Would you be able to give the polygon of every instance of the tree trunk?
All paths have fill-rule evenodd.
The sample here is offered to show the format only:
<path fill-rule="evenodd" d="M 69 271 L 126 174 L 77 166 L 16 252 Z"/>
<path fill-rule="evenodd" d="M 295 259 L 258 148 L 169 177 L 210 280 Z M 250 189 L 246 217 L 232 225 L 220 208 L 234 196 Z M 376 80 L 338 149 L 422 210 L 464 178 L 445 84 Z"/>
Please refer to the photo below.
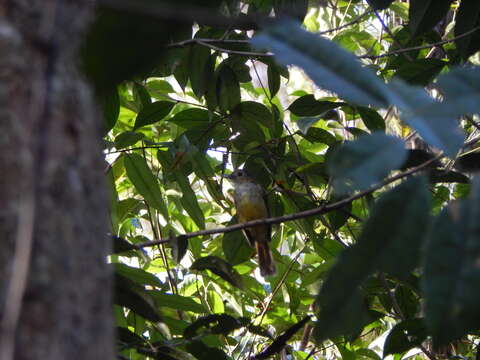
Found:
<path fill-rule="evenodd" d="M 113 359 L 113 337 L 110 275 L 105 261 L 110 245 L 106 237 L 107 229 L 106 199 L 103 178 L 100 139 L 100 121 L 91 90 L 77 71 L 78 47 L 91 15 L 93 2 L 82 0 L 0 0 L 0 284 L 0 360 L 21 359 L 83 359 Z"/>

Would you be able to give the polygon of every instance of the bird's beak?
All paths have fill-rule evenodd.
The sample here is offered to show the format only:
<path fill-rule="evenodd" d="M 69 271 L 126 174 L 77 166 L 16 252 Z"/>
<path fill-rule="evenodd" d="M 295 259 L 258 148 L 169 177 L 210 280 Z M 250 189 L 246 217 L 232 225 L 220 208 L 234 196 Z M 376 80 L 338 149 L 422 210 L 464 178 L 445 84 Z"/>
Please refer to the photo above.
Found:
<path fill-rule="evenodd" d="M 236 177 L 233 176 L 233 174 L 227 174 L 223 176 L 225 179 L 232 180 Z"/>

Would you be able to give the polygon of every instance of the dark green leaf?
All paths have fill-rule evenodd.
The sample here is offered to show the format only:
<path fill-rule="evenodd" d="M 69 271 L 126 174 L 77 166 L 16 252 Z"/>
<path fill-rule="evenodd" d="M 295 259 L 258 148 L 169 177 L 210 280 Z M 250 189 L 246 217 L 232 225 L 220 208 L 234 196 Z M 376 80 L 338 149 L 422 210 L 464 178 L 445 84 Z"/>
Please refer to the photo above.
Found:
<path fill-rule="evenodd" d="M 409 26 L 414 37 L 415 36 L 421 34 L 433 28 L 447 13 L 453 0 L 411 0 L 409 10 Z"/>
<path fill-rule="evenodd" d="M 195 95 L 199 98 L 205 93 L 207 86 L 208 81 L 212 81 L 214 76 L 213 69 L 208 65 L 210 57 L 210 49 L 205 46 L 195 44 L 191 46 L 190 50 L 189 61 L 189 74 L 191 86 L 193 91 Z"/>
<path fill-rule="evenodd" d="M 146 106 L 150 105 L 152 101 L 151 100 L 151 96 L 143 85 L 136 82 L 134 82 L 132 87 L 132 91 L 133 99 L 137 109 L 142 109 Z"/>
<path fill-rule="evenodd" d="M 395 73 L 394 78 L 399 78 L 412 85 L 426 86 L 432 82 L 447 64 L 444 60 L 432 58 L 421 58 L 406 62 L 401 66 L 398 69 Z"/>
<path fill-rule="evenodd" d="M 154 275 L 139 268 L 131 267 L 127 265 L 120 263 L 113 264 L 115 273 L 121 275 L 126 278 L 128 278 L 134 282 L 140 285 L 148 285 L 156 287 L 163 287 L 163 283 Z"/>
<path fill-rule="evenodd" d="M 178 310 L 186 311 L 190 311 L 196 313 L 208 313 L 207 309 L 202 305 L 194 301 L 192 298 L 174 294 L 168 294 L 158 291 L 149 291 L 148 293 L 155 301 L 156 306 L 161 307 L 167 307 Z"/>
<path fill-rule="evenodd" d="M 358 289 L 366 279 L 370 275 L 377 271 L 384 271 L 404 279 L 418 263 L 422 241 L 427 229 L 430 209 L 429 196 L 425 178 L 417 177 L 408 181 L 387 193 L 380 198 L 373 209 L 370 217 L 366 223 L 358 243 L 346 249 L 340 256 L 337 263 L 331 268 L 318 296 L 317 301 L 321 307 L 319 322 L 320 325 L 316 332 L 319 342 L 329 337 L 344 334 L 348 330 L 352 330 L 349 326 L 357 327 L 361 320 L 348 322 L 348 318 L 363 306 Z"/>
<path fill-rule="evenodd" d="M 169 242 L 172 248 L 172 253 L 176 262 L 177 263 L 181 263 L 180 262 L 186 253 L 186 252 L 188 248 L 188 239 L 187 239 L 183 236 L 171 236 Z"/>
<path fill-rule="evenodd" d="M 397 353 L 400 354 L 420 345 L 421 345 L 427 336 L 427 330 L 423 319 L 408 319 L 396 324 L 390 332 L 385 341 L 383 352 L 384 359 L 388 355 Z"/>
<path fill-rule="evenodd" d="M 385 131 L 385 122 L 382 116 L 379 115 L 378 112 L 373 109 L 364 107 L 355 107 L 355 109 L 359 114 L 366 127 L 372 132 L 377 131 Z"/>
<path fill-rule="evenodd" d="M 335 309 L 332 308 L 332 296 L 325 294 L 322 300 L 318 295 L 317 300 L 320 310 L 317 321 L 314 328 L 313 335 L 316 341 L 320 343 L 329 338 L 331 339 L 340 336 L 344 336 L 351 337 L 360 332 L 366 325 L 383 316 L 383 314 L 374 311 L 368 310 L 368 305 L 360 291 L 354 288 L 348 288 L 348 296 L 336 304 Z"/>
<path fill-rule="evenodd" d="M 172 122 L 185 129 L 189 129 L 198 126 L 207 125 L 213 120 L 217 120 L 218 116 L 207 110 L 196 108 L 190 108 L 179 112 L 169 119 L 170 122 Z"/>
<path fill-rule="evenodd" d="M 254 253 L 253 248 L 249 244 L 243 233 L 240 231 L 235 231 L 224 234 L 222 241 L 222 246 L 224 254 L 228 262 L 232 265 L 236 265 L 241 263 L 250 259 Z M 236 217 L 227 224 L 232 225 L 237 223 Z"/>
<path fill-rule="evenodd" d="M 274 0 L 274 5 L 275 15 L 278 17 L 282 17 L 286 16 L 294 18 L 302 23 L 308 11 L 308 0 Z"/>
<path fill-rule="evenodd" d="M 310 127 L 305 135 L 301 133 L 301 134 L 304 138 L 313 143 L 322 143 L 331 146 L 335 145 L 338 142 L 334 135 L 333 135 L 329 132 L 328 131 L 321 128 L 314 127 Z"/>
<path fill-rule="evenodd" d="M 146 339 L 138 335 L 126 328 L 122 327 L 117 327 L 116 329 L 117 339 L 121 344 L 122 347 L 124 347 L 128 344 L 128 348 L 134 348 L 140 345 L 144 345 L 146 343 Z"/>
<path fill-rule="evenodd" d="M 143 288 L 127 278 L 117 273 L 115 276 L 114 299 L 115 304 L 123 307 L 127 307 L 146 319 L 155 322 L 162 321 L 159 315 L 153 299 Z"/>
<path fill-rule="evenodd" d="M 188 177 L 180 172 L 176 172 L 175 176 L 177 184 L 178 184 L 182 192 L 181 204 L 187 212 L 192 218 L 196 225 L 201 229 L 205 229 L 205 220 L 203 212 L 200 207 L 198 203 L 197 198 L 188 180 Z"/>
<path fill-rule="evenodd" d="M 214 334 L 221 334 L 225 336 L 237 329 L 243 326 L 242 323 L 235 318 L 229 315 L 225 314 L 213 314 L 205 316 L 199 318 L 190 325 L 184 330 L 184 337 L 189 339 L 194 337 L 198 334 L 198 330 L 204 327 Z"/>
<path fill-rule="evenodd" d="M 374 9 L 381 10 L 388 8 L 390 5 L 394 0 L 369 0 L 369 2 Z"/>
<path fill-rule="evenodd" d="M 350 216 L 350 214 L 352 210 L 352 203 L 348 203 L 348 204 L 341 208 L 337 210 L 328 213 L 327 217 L 332 228 L 332 230 L 336 231 L 346 223 Z M 340 200 L 338 199 L 332 199 L 331 202 L 334 202 Z"/>
<path fill-rule="evenodd" d="M 272 98 L 276 95 L 280 88 L 280 72 L 279 72 L 276 64 L 272 62 L 268 66 L 267 73 L 268 81 L 268 85 L 270 93 L 270 95 Z"/>
<path fill-rule="evenodd" d="M 109 132 L 113 128 L 117 121 L 120 110 L 120 101 L 117 88 L 115 87 L 112 91 L 108 92 L 101 100 L 101 104 L 102 106 L 105 123 L 105 133 Z"/>
<path fill-rule="evenodd" d="M 165 360 L 195 360 L 197 359 L 190 354 L 181 350 L 176 347 L 166 346 L 156 346 L 154 349 L 150 350 L 152 347 L 150 346 L 146 347 L 136 350 L 141 354 L 147 355 L 151 358 Z"/>
<path fill-rule="evenodd" d="M 240 103 L 241 99 L 239 82 L 235 73 L 228 65 L 222 64 L 220 67 L 217 78 L 217 98 L 219 105 L 220 109 L 223 111 L 231 110 Z"/>
<path fill-rule="evenodd" d="M 286 330 L 279 336 L 264 350 L 260 353 L 254 356 L 253 359 L 257 359 L 259 360 L 268 358 L 275 354 L 279 353 L 286 345 L 289 340 L 302 328 L 310 321 L 311 316 L 308 316 L 303 319 L 290 327 Z"/>
<path fill-rule="evenodd" d="M 434 346 L 444 345 L 464 335 L 471 330 L 477 330 L 480 311 L 478 304 L 480 285 L 480 268 L 477 263 L 480 256 L 480 229 L 478 220 L 480 215 L 480 186 L 479 179 L 475 177 L 473 190 L 468 200 L 460 203 L 453 203 L 443 210 L 436 220 L 432 228 L 426 250 L 424 275 L 422 284 L 425 297 L 425 307 L 426 323 L 433 338 Z"/>
<path fill-rule="evenodd" d="M 219 348 L 211 347 L 207 346 L 201 341 L 196 340 L 190 342 L 186 344 L 186 348 L 191 354 L 195 356 L 196 359 L 201 360 L 232 360 Z"/>
<path fill-rule="evenodd" d="M 168 212 L 162 196 L 158 182 L 148 166 L 144 158 L 137 154 L 129 154 L 124 157 L 125 168 L 127 175 L 134 185 L 140 195 L 142 195 L 147 203 L 160 211 L 164 217 L 168 218 Z"/>
<path fill-rule="evenodd" d="M 480 25 L 480 3 L 477 1 L 467 1 L 461 1 L 460 6 L 456 15 L 455 27 L 454 31 L 456 36 L 462 35 L 472 30 Z M 465 61 L 472 55 L 480 49 L 480 35 L 477 29 L 477 31 L 469 35 L 456 39 L 456 45 L 458 50 Z"/>
<path fill-rule="evenodd" d="M 333 184 L 336 190 L 340 194 L 354 190 L 365 189 L 383 179 L 391 170 L 398 169 L 404 161 L 406 157 L 406 152 L 403 141 L 397 138 L 380 133 L 375 133 L 368 136 L 362 136 L 357 140 L 346 143 L 336 150 L 328 157 L 327 168 L 329 172 L 334 178 Z"/>
<path fill-rule="evenodd" d="M 224 260 L 215 256 L 208 256 L 197 259 L 192 265 L 190 269 L 199 271 L 208 270 L 219 276 L 234 286 L 239 288 L 243 288 L 242 279 L 235 269 Z"/>
<path fill-rule="evenodd" d="M 145 106 L 138 114 L 135 122 L 134 129 L 137 129 L 143 126 L 152 124 L 156 122 L 161 120 L 169 114 L 175 104 L 174 102 L 166 101 L 158 101 Z"/>
<path fill-rule="evenodd" d="M 131 131 L 126 131 L 117 135 L 115 139 L 115 146 L 117 149 L 121 149 L 134 145 L 141 140 L 144 139 L 145 135 L 143 133 L 139 133 Z"/>
<path fill-rule="evenodd" d="M 346 104 L 341 102 L 323 101 L 315 99 L 314 95 L 308 94 L 310 95 L 305 95 L 297 99 L 290 105 L 288 109 L 294 114 L 298 116 L 318 116 L 330 110 L 331 110 Z"/>

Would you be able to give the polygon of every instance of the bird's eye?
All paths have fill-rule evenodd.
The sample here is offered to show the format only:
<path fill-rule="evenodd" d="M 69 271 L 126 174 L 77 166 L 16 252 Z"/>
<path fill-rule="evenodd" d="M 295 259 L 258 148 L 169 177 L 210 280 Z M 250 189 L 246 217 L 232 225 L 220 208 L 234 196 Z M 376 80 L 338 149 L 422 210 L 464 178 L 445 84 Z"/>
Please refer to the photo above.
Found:
<path fill-rule="evenodd" d="M 242 171 L 238 171 L 237 175 L 239 176 L 243 176 L 244 175 Z"/>

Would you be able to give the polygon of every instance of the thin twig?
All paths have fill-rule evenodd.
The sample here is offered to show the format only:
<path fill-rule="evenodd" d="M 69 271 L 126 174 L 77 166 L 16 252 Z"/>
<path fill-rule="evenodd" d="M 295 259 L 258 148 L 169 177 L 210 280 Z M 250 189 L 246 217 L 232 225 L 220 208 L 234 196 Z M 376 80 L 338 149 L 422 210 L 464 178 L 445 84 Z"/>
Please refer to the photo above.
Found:
<path fill-rule="evenodd" d="M 470 35 L 476 31 L 480 30 L 480 26 L 478 26 L 464 33 L 450 39 L 444 40 L 434 43 L 418 46 L 400 49 L 396 50 L 383 54 L 374 56 L 368 55 L 363 55 L 356 57 L 359 58 L 375 59 L 401 54 L 407 52 L 415 51 L 429 48 L 436 47 L 449 43 Z"/>
<path fill-rule="evenodd" d="M 309 217 L 324 214 L 339 209 L 352 202 L 374 192 L 391 183 L 421 171 L 426 168 L 431 164 L 441 158 L 444 154 L 439 154 L 433 158 L 415 167 L 391 177 L 372 187 L 342 200 L 304 211 L 277 217 L 260 219 L 219 228 L 204 230 L 183 234 L 176 236 L 186 239 L 202 236 L 223 233 L 228 233 L 250 227 L 266 224 L 277 224 Z M 148 247 L 168 242 L 168 239 L 161 239 L 159 240 L 151 241 L 135 244 L 136 248 L 141 248 Z"/>

